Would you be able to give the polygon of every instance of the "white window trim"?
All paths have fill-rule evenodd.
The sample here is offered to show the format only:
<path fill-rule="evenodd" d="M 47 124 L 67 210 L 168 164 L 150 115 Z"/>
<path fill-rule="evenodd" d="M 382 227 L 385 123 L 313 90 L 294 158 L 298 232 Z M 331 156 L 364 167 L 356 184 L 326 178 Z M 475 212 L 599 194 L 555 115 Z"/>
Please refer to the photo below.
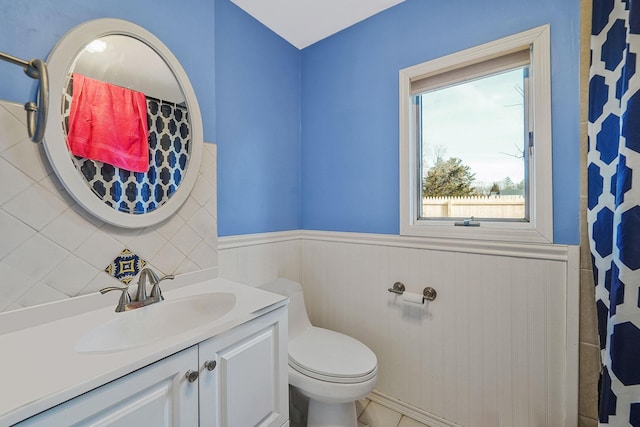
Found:
<path fill-rule="evenodd" d="M 553 243 L 552 156 L 550 46 L 549 25 L 545 25 L 527 31 L 400 70 L 399 74 L 400 120 L 400 235 L 412 236 L 534 243 Z M 493 58 L 527 46 L 531 46 L 531 62 L 530 69 L 532 121 L 530 125 L 534 140 L 534 153 L 531 160 L 532 185 L 530 199 L 530 222 L 482 221 L 480 227 L 453 226 L 455 221 L 419 219 L 415 195 L 420 181 L 418 164 L 416 160 L 417 150 L 411 111 L 411 81 Z"/>

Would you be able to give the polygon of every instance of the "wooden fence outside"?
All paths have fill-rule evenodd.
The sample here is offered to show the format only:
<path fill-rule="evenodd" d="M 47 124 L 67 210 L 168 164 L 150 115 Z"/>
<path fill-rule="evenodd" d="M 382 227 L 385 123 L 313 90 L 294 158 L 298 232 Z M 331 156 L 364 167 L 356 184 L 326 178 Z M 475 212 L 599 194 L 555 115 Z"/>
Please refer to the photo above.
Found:
<path fill-rule="evenodd" d="M 509 195 L 503 196 L 497 195 L 495 196 L 453 197 L 435 197 L 423 198 L 422 203 L 422 217 L 448 217 L 469 218 L 472 216 L 479 218 L 525 218 L 525 201 L 523 196 L 519 195 Z"/>

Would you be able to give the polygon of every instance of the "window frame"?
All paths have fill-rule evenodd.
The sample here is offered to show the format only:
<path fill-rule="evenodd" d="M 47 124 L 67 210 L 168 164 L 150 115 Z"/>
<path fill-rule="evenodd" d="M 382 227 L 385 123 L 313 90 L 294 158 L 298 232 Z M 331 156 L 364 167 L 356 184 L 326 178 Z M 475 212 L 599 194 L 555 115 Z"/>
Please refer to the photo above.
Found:
<path fill-rule="evenodd" d="M 400 234 L 410 236 L 520 242 L 529 243 L 553 243 L 551 101 L 550 44 L 549 24 L 536 28 L 399 70 L 400 140 Z M 480 227 L 455 226 L 456 218 L 419 219 L 418 200 L 421 196 L 420 172 L 416 123 L 411 88 L 412 82 L 439 75 L 507 55 L 523 49 L 530 49 L 528 109 L 529 113 L 528 126 L 532 133 L 533 151 L 529 157 L 529 222 L 521 222 L 494 220 L 480 220 Z"/>

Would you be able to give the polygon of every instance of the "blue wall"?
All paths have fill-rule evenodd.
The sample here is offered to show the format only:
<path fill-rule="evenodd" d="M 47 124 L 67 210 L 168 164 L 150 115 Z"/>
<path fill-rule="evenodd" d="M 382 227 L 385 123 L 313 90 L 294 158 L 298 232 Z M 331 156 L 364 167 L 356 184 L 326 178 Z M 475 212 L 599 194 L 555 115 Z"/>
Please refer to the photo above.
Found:
<path fill-rule="evenodd" d="M 545 24 L 551 24 L 554 205 L 554 239 L 556 243 L 575 244 L 579 242 L 579 5 L 579 0 L 540 0 L 533 3 L 526 0 L 487 0 L 479 2 L 466 0 L 440 1 L 408 0 L 302 51 L 302 84 L 301 88 L 302 134 L 301 168 L 302 172 L 302 229 L 399 234 L 398 97 L 398 70 L 431 59 Z"/>
<path fill-rule="evenodd" d="M 218 198 L 219 232 L 220 236 L 273 231 L 300 229 L 300 70 L 298 50 L 227 0 L 217 0 L 216 5 L 216 95 L 218 157 Z"/>

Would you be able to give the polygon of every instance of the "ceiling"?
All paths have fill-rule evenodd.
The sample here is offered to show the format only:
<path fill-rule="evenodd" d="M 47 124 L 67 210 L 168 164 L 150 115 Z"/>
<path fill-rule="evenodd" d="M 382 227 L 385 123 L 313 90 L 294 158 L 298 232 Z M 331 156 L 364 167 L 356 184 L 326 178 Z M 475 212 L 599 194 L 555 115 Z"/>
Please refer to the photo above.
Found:
<path fill-rule="evenodd" d="M 405 0 L 230 0 L 235 4 L 300 50 L 312 44 L 399 3 Z"/>

